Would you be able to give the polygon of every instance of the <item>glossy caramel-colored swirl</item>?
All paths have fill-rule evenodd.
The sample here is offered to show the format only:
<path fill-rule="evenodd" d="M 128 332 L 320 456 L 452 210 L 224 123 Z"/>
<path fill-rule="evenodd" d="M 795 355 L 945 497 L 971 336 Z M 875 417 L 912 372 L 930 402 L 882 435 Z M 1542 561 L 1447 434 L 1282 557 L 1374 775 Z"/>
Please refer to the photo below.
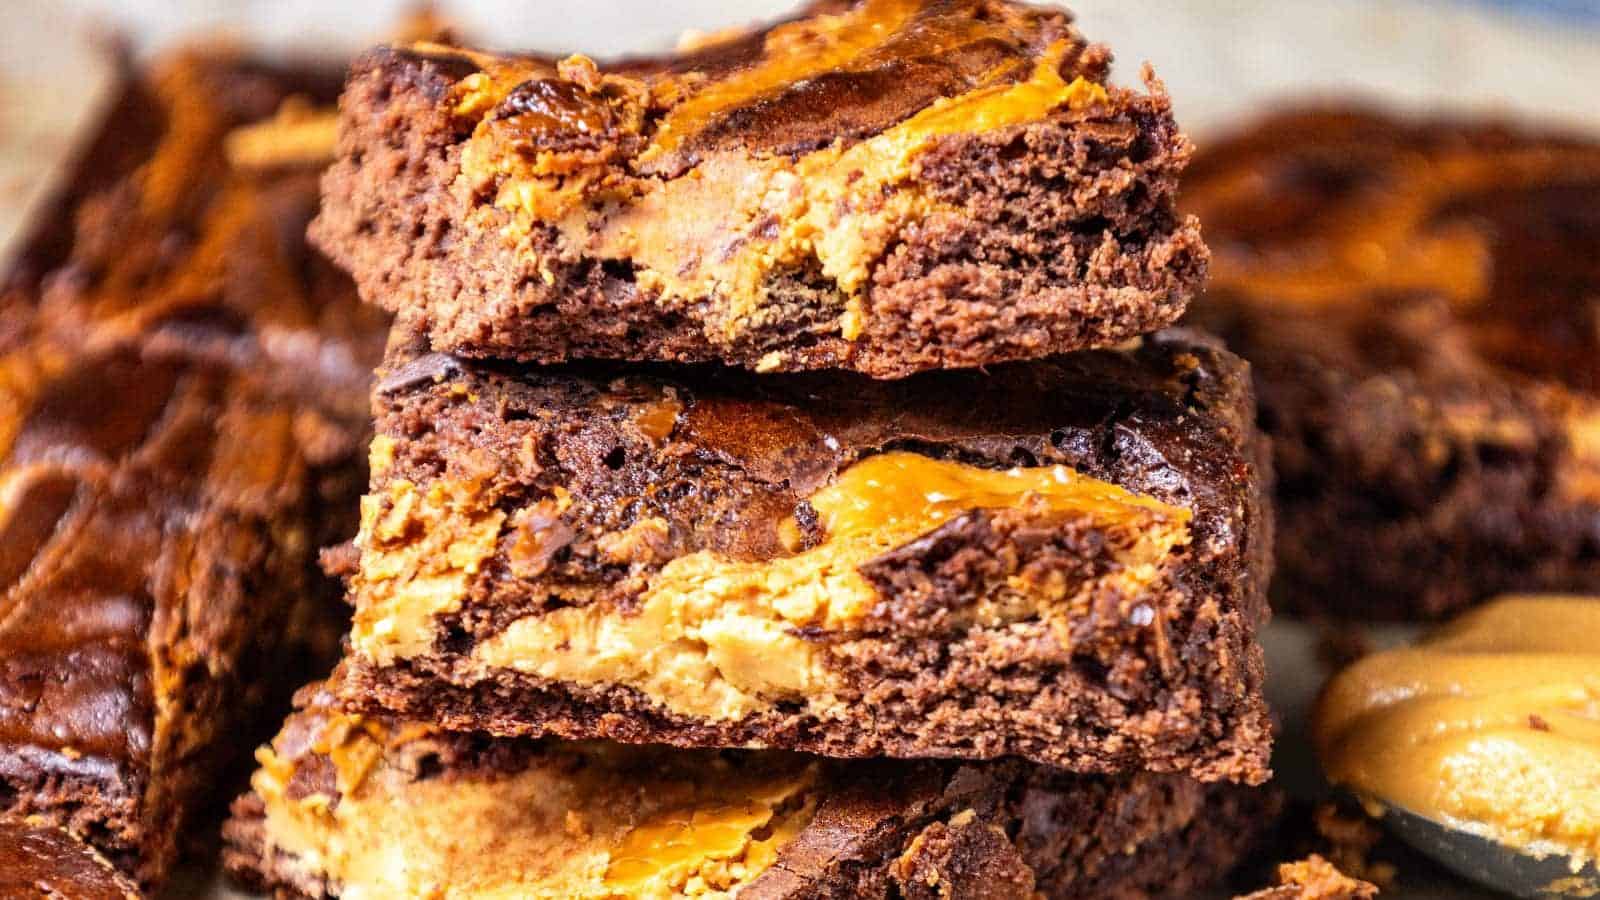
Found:
<path fill-rule="evenodd" d="M 433 728 L 412 723 L 388 723 L 333 712 L 327 694 L 317 694 L 314 707 L 292 718 L 272 747 L 261 748 L 252 786 L 262 800 L 272 848 L 318 866 L 345 898 L 446 897 L 606 900 L 621 898 L 730 897 L 767 871 L 787 845 L 812 822 L 824 774 L 816 760 L 782 753 L 748 756 L 596 743 L 500 744 L 502 764 L 461 769 L 444 778 L 418 774 L 416 762 L 449 747 Z"/>
<path fill-rule="evenodd" d="M 1600 597 L 1506 597 L 1469 614 L 1415 646 L 1369 656 L 1334 678 L 1317 709 L 1315 731 L 1320 755 L 1329 779 L 1379 807 L 1390 805 L 1534 853 L 1560 852 L 1580 861 L 1600 858 Z"/>

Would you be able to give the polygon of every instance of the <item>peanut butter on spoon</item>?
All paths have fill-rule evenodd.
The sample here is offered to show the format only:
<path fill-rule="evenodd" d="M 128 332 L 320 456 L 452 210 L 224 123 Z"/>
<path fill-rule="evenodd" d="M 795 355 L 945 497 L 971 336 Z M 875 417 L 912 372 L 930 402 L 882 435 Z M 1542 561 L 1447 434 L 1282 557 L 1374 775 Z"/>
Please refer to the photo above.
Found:
<path fill-rule="evenodd" d="M 1600 597 L 1514 596 L 1500 599 L 1461 618 L 1413 646 L 1368 656 L 1338 675 L 1325 690 L 1315 715 L 1315 741 L 1328 779 L 1358 795 L 1376 814 L 1393 809 L 1501 845 L 1533 859 L 1561 858 L 1577 880 L 1591 879 L 1600 850 Z M 1550 883 L 1535 892 L 1560 895 L 1570 886 Z"/>

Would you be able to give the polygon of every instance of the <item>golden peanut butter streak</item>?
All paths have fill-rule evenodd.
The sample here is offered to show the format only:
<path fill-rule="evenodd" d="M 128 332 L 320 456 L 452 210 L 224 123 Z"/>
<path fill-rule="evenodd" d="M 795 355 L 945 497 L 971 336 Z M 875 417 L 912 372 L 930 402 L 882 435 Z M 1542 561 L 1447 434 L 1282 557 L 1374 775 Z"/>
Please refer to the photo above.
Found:
<path fill-rule="evenodd" d="M 1536 854 L 1556 852 L 1572 856 L 1579 865 L 1600 858 L 1600 597 L 1506 597 L 1467 615 L 1414 647 L 1376 654 L 1353 665 L 1329 683 L 1316 713 L 1315 736 L 1327 777 L 1378 807 L 1393 806 Z"/>
<path fill-rule="evenodd" d="M 1125 526 L 1138 535 L 1121 560 L 1122 569 L 1105 580 L 1136 596 L 1156 575 L 1171 548 L 1187 540 L 1188 513 L 1059 466 L 992 470 L 895 451 L 859 461 L 809 499 L 827 535 L 822 544 L 791 556 L 765 561 L 735 561 L 706 550 L 674 559 L 652 576 L 632 615 L 592 603 L 521 618 L 474 650 L 474 661 L 579 684 L 627 684 L 679 713 L 725 720 L 766 709 L 776 700 L 806 700 L 823 707 L 836 688 L 824 646 L 801 636 L 806 627 L 838 632 L 857 627 L 883 598 L 861 573 L 860 566 L 973 510 L 1023 509 L 1042 522 L 1075 516 L 1110 530 Z M 986 627 L 1066 613 L 1082 586 L 1017 582 L 975 603 L 972 624 Z"/>
<path fill-rule="evenodd" d="M 1458 153 L 1417 154 L 1392 177 L 1393 183 L 1404 187 L 1327 214 L 1324 236 L 1302 252 L 1262 254 L 1236 252 L 1225 245 L 1216 254 L 1211 272 L 1213 289 L 1235 289 L 1307 309 L 1328 309 L 1357 303 L 1372 295 L 1426 291 L 1438 293 L 1468 315 L 1489 305 L 1493 299 L 1494 253 L 1489 232 L 1478 224 L 1460 219 L 1440 221 L 1439 213 L 1454 199 L 1492 190 L 1534 189 L 1551 183 L 1554 172 L 1568 179 L 1600 176 L 1593 150 L 1564 151 L 1543 147 L 1484 154 L 1478 147 Z M 1241 180 L 1261 178 L 1253 172 L 1214 185 L 1199 186 L 1189 197 L 1201 211 L 1215 197 L 1241 188 Z"/>
<path fill-rule="evenodd" d="M 293 786 L 297 763 L 263 747 L 251 786 L 262 799 L 274 848 L 306 863 L 336 883 L 344 900 L 408 897 L 538 898 L 542 900 L 618 900 L 624 898 L 729 897 L 771 867 L 780 851 L 811 821 L 817 800 L 818 763 L 801 757 L 771 753 L 758 765 L 741 766 L 713 754 L 600 744 L 556 744 L 521 768 L 457 779 L 421 778 L 401 762 L 407 741 L 430 739 L 433 730 L 416 724 L 390 727 L 356 717 L 334 715 L 318 725 L 312 748 L 332 762 L 335 794 L 322 790 L 301 794 Z"/>

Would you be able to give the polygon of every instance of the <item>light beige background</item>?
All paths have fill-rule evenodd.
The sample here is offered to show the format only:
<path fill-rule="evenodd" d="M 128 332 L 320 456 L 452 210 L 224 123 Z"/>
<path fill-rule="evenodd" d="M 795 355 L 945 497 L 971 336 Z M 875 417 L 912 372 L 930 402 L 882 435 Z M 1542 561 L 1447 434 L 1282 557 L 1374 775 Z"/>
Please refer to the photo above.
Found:
<path fill-rule="evenodd" d="M 1217 0 L 1083 0 L 1075 4 L 1084 32 L 1115 47 L 1124 79 L 1150 60 L 1176 97 L 1179 116 L 1200 140 L 1281 97 L 1359 93 L 1407 108 L 1486 110 L 1517 117 L 1561 122 L 1600 133 L 1600 32 L 1534 19 L 1518 19 L 1472 4 L 1432 2 Z M 42 196 L 105 93 L 107 69 L 99 42 L 113 34 L 127 35 L 143 52 L 198 35 L 233 34 L 286 53 L 347 53 L 381 34 L 413 3 L 396 0 L 350 4 L 320 0 L 175 0 L 137 4 L 112 0 L 9 0 L 6 30 L 0 37 L 0 254 L 29 207 Z M 610 55 L 663 49 L 686 28 L 708 29 L 779 14 L 790 6 L 782 0 L 695 0 L 635 2 L 624 0 L 459 0 L 442 5 L 468 32 L 495 46 Z M 1279 773 L 1297 790 L 1315 790 L 1317 777 L 1300 740 L 1305 707 L 1320 682 L 1305 628 L 1278 623 L 1268 635 L 1271 694 L 1286 723 Z M 1411 884 L 1398 898 L 1468 897 L 1460 886 Z M 231 896 L 198 874 L 173 890 L 173 896 Z"/>

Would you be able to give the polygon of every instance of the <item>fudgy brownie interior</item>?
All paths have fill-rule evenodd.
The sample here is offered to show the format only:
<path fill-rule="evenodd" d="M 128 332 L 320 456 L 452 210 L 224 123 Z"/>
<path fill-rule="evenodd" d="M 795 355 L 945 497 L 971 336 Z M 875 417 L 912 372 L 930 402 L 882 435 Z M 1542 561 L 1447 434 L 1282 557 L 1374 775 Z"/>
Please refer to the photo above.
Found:
<path fill-rule="evenodd" d="M 1600 418 L 1594 300 L 1600 288 L 1600 146 L 1591 140 L 1519 129 L 1485 120 L 1409 120 L 1364 109 L 1333 108 L 1280 113 L 1229 139 L 1210 144 L 1185 182 L 1185 204 L 1203 218 L 1217 258 L 1210 292 L 1189 321 L 1219 334 L 1254 367 L 1263 427 L 1274 440 L 1282 530 L 1275 590 L 1284 609 L 1335 617 L 1437 618 L 1505 590 L 1600 590 L 1600 463 L 1592 435 Z"/>

